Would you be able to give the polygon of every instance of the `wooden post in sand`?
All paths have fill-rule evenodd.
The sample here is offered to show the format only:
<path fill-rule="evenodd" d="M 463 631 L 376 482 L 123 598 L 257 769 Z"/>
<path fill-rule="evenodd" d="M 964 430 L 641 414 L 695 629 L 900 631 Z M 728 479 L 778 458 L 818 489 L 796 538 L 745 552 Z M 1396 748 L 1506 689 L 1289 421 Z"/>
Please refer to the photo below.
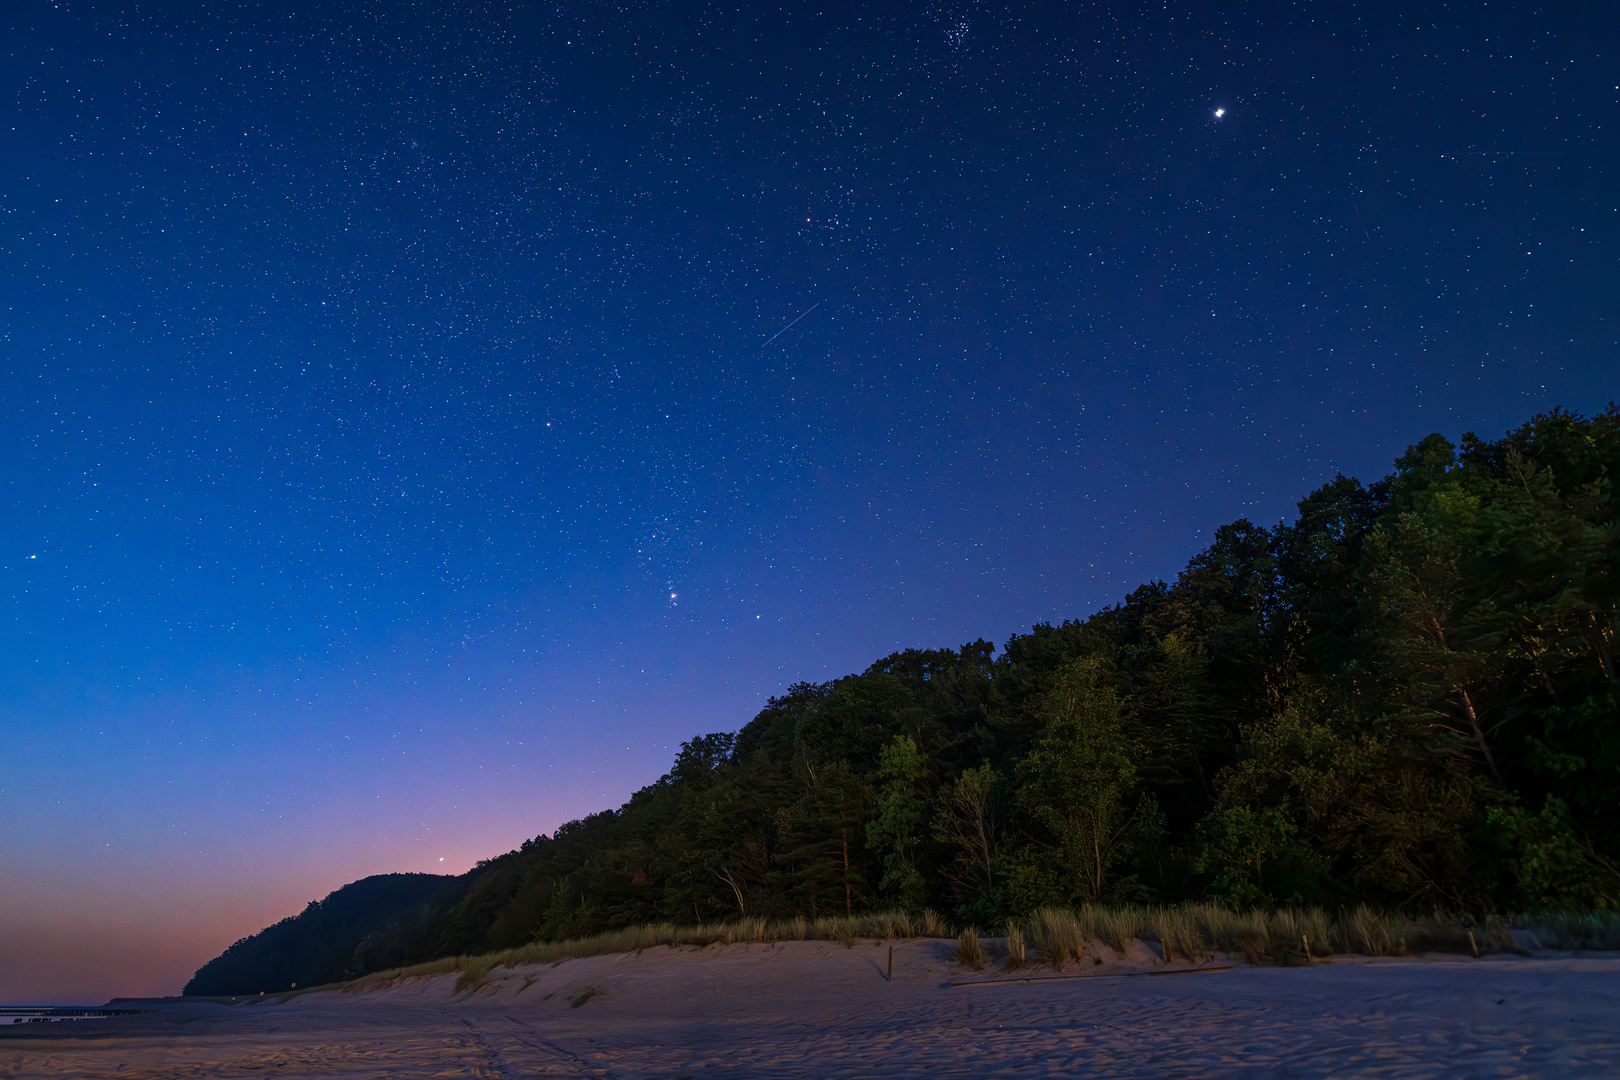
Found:
<path fill-rule="evenodd" d="M 1304 949 L 1308 964 L 1314 962 L 1311 956 L 1307 935 L 1302 934 L 1302 941 Z"/>
<path fill-rule="evenodd" d="M 1476 939 L 1473 932 L 1468 930 L 1468 934 L 1474 957 L 1479 959 L 1480 955 Z"/>
<path fill-rule="evenodd" d="M 888 950 L 888 964 L 886 978 L 886 982 L 892 982 L 893 956 L 893 946 L 891 945 Z"/>

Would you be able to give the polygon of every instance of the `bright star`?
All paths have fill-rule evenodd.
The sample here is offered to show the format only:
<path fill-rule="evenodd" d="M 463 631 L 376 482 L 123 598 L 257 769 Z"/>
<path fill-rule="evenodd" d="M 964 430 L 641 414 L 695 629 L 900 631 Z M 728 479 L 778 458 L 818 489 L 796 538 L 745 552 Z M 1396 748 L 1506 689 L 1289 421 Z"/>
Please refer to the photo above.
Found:
<path fill-rule="evenodd" d="M 1217 108 L 1214 112 L 1214 118 L 1219 119 L 1223 117 L 1225 112 L 1224 108 Z"/>

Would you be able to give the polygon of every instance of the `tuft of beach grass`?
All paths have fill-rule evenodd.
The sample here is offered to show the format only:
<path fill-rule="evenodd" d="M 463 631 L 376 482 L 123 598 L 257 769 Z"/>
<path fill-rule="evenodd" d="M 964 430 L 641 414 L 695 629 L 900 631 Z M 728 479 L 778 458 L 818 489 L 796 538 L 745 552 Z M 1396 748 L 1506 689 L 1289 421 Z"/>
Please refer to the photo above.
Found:
<path fill-rule="evenodd" d="M 1005 947 L 1007 958 L 1005 970 L 1014 971 L 1023 968 L 1027 962 L 1027 945 L 1020 927 L 1015 923 L 1011 923 L 1007 928 L 1005 940 Z"/>
<path fill-rule="evenodd" d="M 1088 941 L 1094 939 L 1092 909 L 1086 907 L 1079 912 L 1054 908 L 1043 908 L 1032 913 L 1022 927 L 1029 944 L 1052 965 L 1061 966 L 1073 960 L 1078 960 Z"/>
<path fill-rule="evenodd" d="M 954 957 L 958 963 L 980 970 L 984 967 L 987 958 L 984 947 L 975 928 L 970 926 L 963 930 L 957 939 L 954 952 Z"/>

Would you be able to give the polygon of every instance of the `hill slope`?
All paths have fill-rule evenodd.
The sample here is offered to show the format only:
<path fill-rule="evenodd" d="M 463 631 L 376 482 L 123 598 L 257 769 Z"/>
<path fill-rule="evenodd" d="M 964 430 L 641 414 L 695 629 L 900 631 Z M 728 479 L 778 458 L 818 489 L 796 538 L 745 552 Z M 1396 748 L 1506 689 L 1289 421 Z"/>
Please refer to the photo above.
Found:
<path fill-rule="evenodd" d="M 297 985 L 310 986 L 342 980 L 359 974 L 426 958 L 428 928 L 465 894 L 469 877 L 413 873 L 376 875 L 353 882 L 308 905 L 304 911 L 237 942 L 198 970 L 183 992 L 187 995 L 232 995 L 285 990 Z"/>
<path fill-rule="evenodd" d="M 896 653 L 840 680 L 791 686 L 738 732 L 703 735 L 684 743 L 669 773 L 622 805 L 564 825 L 474 869 L 456 900 L 406 926 L 370 910 L 328 943 L 323 915 L 291 920 L 248 942 L 263 986 L 205 976 L 231 952 L 200 972 L 193 986 L 250 991 L 440 955 L 473 953 L 655 921 L 706 922 L 744 915 L 775 918 L 929 906 L 985 928 L 1044 905 L 1209 899 L 1239 907 L 1311 903 L 1477 912 L 1506 909 L 1620 907 L 1620 506 L 1620 409 L 1588 418 L 1552 411 L 1495 440 L 1428 436 L 1397 459 L 1394 473 L 1368 485 L 1342 475 L 1301 501 L 1294 523 L 1223 525 L 1173 582 L 1152 582 L 1089 617 L 1012 636 L 998 655 L 990 642 Z M 271 956 L 322 957 L 301 967 Z"/>

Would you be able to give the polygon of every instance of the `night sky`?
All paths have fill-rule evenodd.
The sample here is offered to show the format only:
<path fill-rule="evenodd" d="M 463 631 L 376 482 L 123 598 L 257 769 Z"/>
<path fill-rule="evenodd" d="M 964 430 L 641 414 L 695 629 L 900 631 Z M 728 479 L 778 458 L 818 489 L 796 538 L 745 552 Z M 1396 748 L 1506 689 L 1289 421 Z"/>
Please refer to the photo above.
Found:
<path fill-rule="evenodd" d="M 1277 521 L 1336 471 L 1373 479 L 1423 434 L 1500 433 L 1553 405 L 1590 413 L 1620 395 L 1616 257 L 1620 252 L 1620 28 L 1608 4 L 1082 4 L 94 3 L 13 0 L 0 15 L 0 372 L 4 481 L 0 545 L 0 1001 L 100 1001 L 113 994 L 175 993 L 196 967 L 234 940 L 367 873 L 461 870 L 655 781 L 684 737 L 738 727 L 793 681 L 832 679 L 906 646 L 953 646 L 1087 613 L 1179 568 L 1227 520 Z"/>

